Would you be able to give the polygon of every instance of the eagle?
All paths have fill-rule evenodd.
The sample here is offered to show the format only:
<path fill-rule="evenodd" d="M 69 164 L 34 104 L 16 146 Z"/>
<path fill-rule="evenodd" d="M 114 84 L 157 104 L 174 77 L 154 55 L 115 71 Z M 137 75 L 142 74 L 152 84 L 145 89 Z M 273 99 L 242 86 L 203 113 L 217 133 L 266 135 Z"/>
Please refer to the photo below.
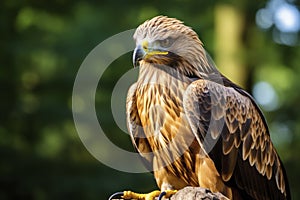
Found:
<path fill-rule="evenodd" d="M 153 172 L 157 184 L 161 191 L 175 191 L 187 186 L 202 187 L 214 192 L 219 192 L 231 199 L 255 199 L 259 200 L 276 199 L 291 199 L 287 176 L 282 162 L 271 140 L 266 120 L 262 112 L 252 97 L 247 92 L 220 73 L 205 50 L 196 32 L 181 21 L 177 19 L 164 16 L 158 16 L 146 21 L 137 28 L 133 37 L 136 43 L 136 47 L 133 54 L 133 61 L 134 67 L 139 67 L 139 75 L 137 80 L 128 90 L 126 105 L 127 126 L 134 146 L 146 167 Z"/>

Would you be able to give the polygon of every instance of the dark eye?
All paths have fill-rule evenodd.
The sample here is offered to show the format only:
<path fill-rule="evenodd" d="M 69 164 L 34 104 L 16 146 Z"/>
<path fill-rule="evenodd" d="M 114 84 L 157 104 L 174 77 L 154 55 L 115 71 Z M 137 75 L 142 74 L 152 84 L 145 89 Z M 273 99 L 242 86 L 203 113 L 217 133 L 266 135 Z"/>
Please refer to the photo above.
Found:
<path fill-rule="evenodd" d="M 161 47 L 165 48 L 170 47 L 173 43 L 174 42 L 173 38 L 167 38 L 163 40 L 159 40 L 159 43 Z"/>

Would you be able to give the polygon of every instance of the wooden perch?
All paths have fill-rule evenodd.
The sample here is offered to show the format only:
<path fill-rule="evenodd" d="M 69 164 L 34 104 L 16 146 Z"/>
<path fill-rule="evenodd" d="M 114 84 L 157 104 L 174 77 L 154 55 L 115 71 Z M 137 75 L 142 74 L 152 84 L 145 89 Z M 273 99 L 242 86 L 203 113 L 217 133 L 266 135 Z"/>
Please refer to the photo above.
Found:
<path fill-rule="evenodd" d="M 199 187 L 192 187 L 188 186 L 190 187 L 186 187 L 180 190 L 174 195 L 169 199 L 172 200 L 230 200 L 227 198 L 222 194 L 218 192 L 219 193 L 213 193 L 207 189 Z"/>
<path fill-rule="evenodd" d="M 204 188 L 198 187 L 193 187 L 189 186 L 180 190 L 175 194 L 168 199 L 169 200 L 230 200 L 227 198 L 222 194 L 218 192 L 217 193 L 213 193 L 209 190 Z M 113 200 L 118 200 L 115 198 L 110 198 Z M 119 200 L 119 198 L 117 199 Z"/>

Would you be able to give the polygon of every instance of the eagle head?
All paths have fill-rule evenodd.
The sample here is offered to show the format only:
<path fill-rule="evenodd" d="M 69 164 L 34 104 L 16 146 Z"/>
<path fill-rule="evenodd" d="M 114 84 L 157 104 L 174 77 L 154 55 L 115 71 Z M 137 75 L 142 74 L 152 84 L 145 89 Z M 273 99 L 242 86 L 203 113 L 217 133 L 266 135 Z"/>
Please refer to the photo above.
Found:
<path fill-rule="evenodd" d="M 140 66 L 141 62 L 145 62 L 162 65 L 168 67 L 177 68 L 181 72 L 189 74 L 195 74 L 195 71 L 198 71 L 200 67 L 208 66 L 205 51 L 199 38 L 196 32 L 189 27 L 183 24 L 183 22 L 174 18 L 170 18 L 165 16 L 158 16 L 146 21 L 137 28 L 133 37 L 136 43 L 136 47 L 133 56 L 133 63 L 135 67 Z"/>

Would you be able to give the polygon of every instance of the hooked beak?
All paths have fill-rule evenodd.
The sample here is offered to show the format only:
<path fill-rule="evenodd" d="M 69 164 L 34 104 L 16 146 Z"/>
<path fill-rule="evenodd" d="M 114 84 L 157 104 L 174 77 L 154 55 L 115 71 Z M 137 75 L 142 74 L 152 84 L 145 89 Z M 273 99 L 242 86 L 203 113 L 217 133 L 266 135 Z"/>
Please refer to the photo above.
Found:
<path fill-rule="evenodd" d="M 134 50 L 133 55 L 133 63 L 134 67 L 138 67 L 139 65 L 139 61 L 141 61 L 145 55 L 146 54 L 145 52 L 139 44 Z"/>
<path fill-rule="evenodd" d="M 133 63 L 134 67 L 138 67 L 139 66 L 139 62 L 144 59 L 146 60 L 152 57 L 152 56 L 159 55 L 167 55 L 169 52 L 157 49 L 156 51 L 153 47 L 149 47 L 148 41 L 144 40 L 141 45 L 138 45 L 135 49 L 133 53 Z"/>

